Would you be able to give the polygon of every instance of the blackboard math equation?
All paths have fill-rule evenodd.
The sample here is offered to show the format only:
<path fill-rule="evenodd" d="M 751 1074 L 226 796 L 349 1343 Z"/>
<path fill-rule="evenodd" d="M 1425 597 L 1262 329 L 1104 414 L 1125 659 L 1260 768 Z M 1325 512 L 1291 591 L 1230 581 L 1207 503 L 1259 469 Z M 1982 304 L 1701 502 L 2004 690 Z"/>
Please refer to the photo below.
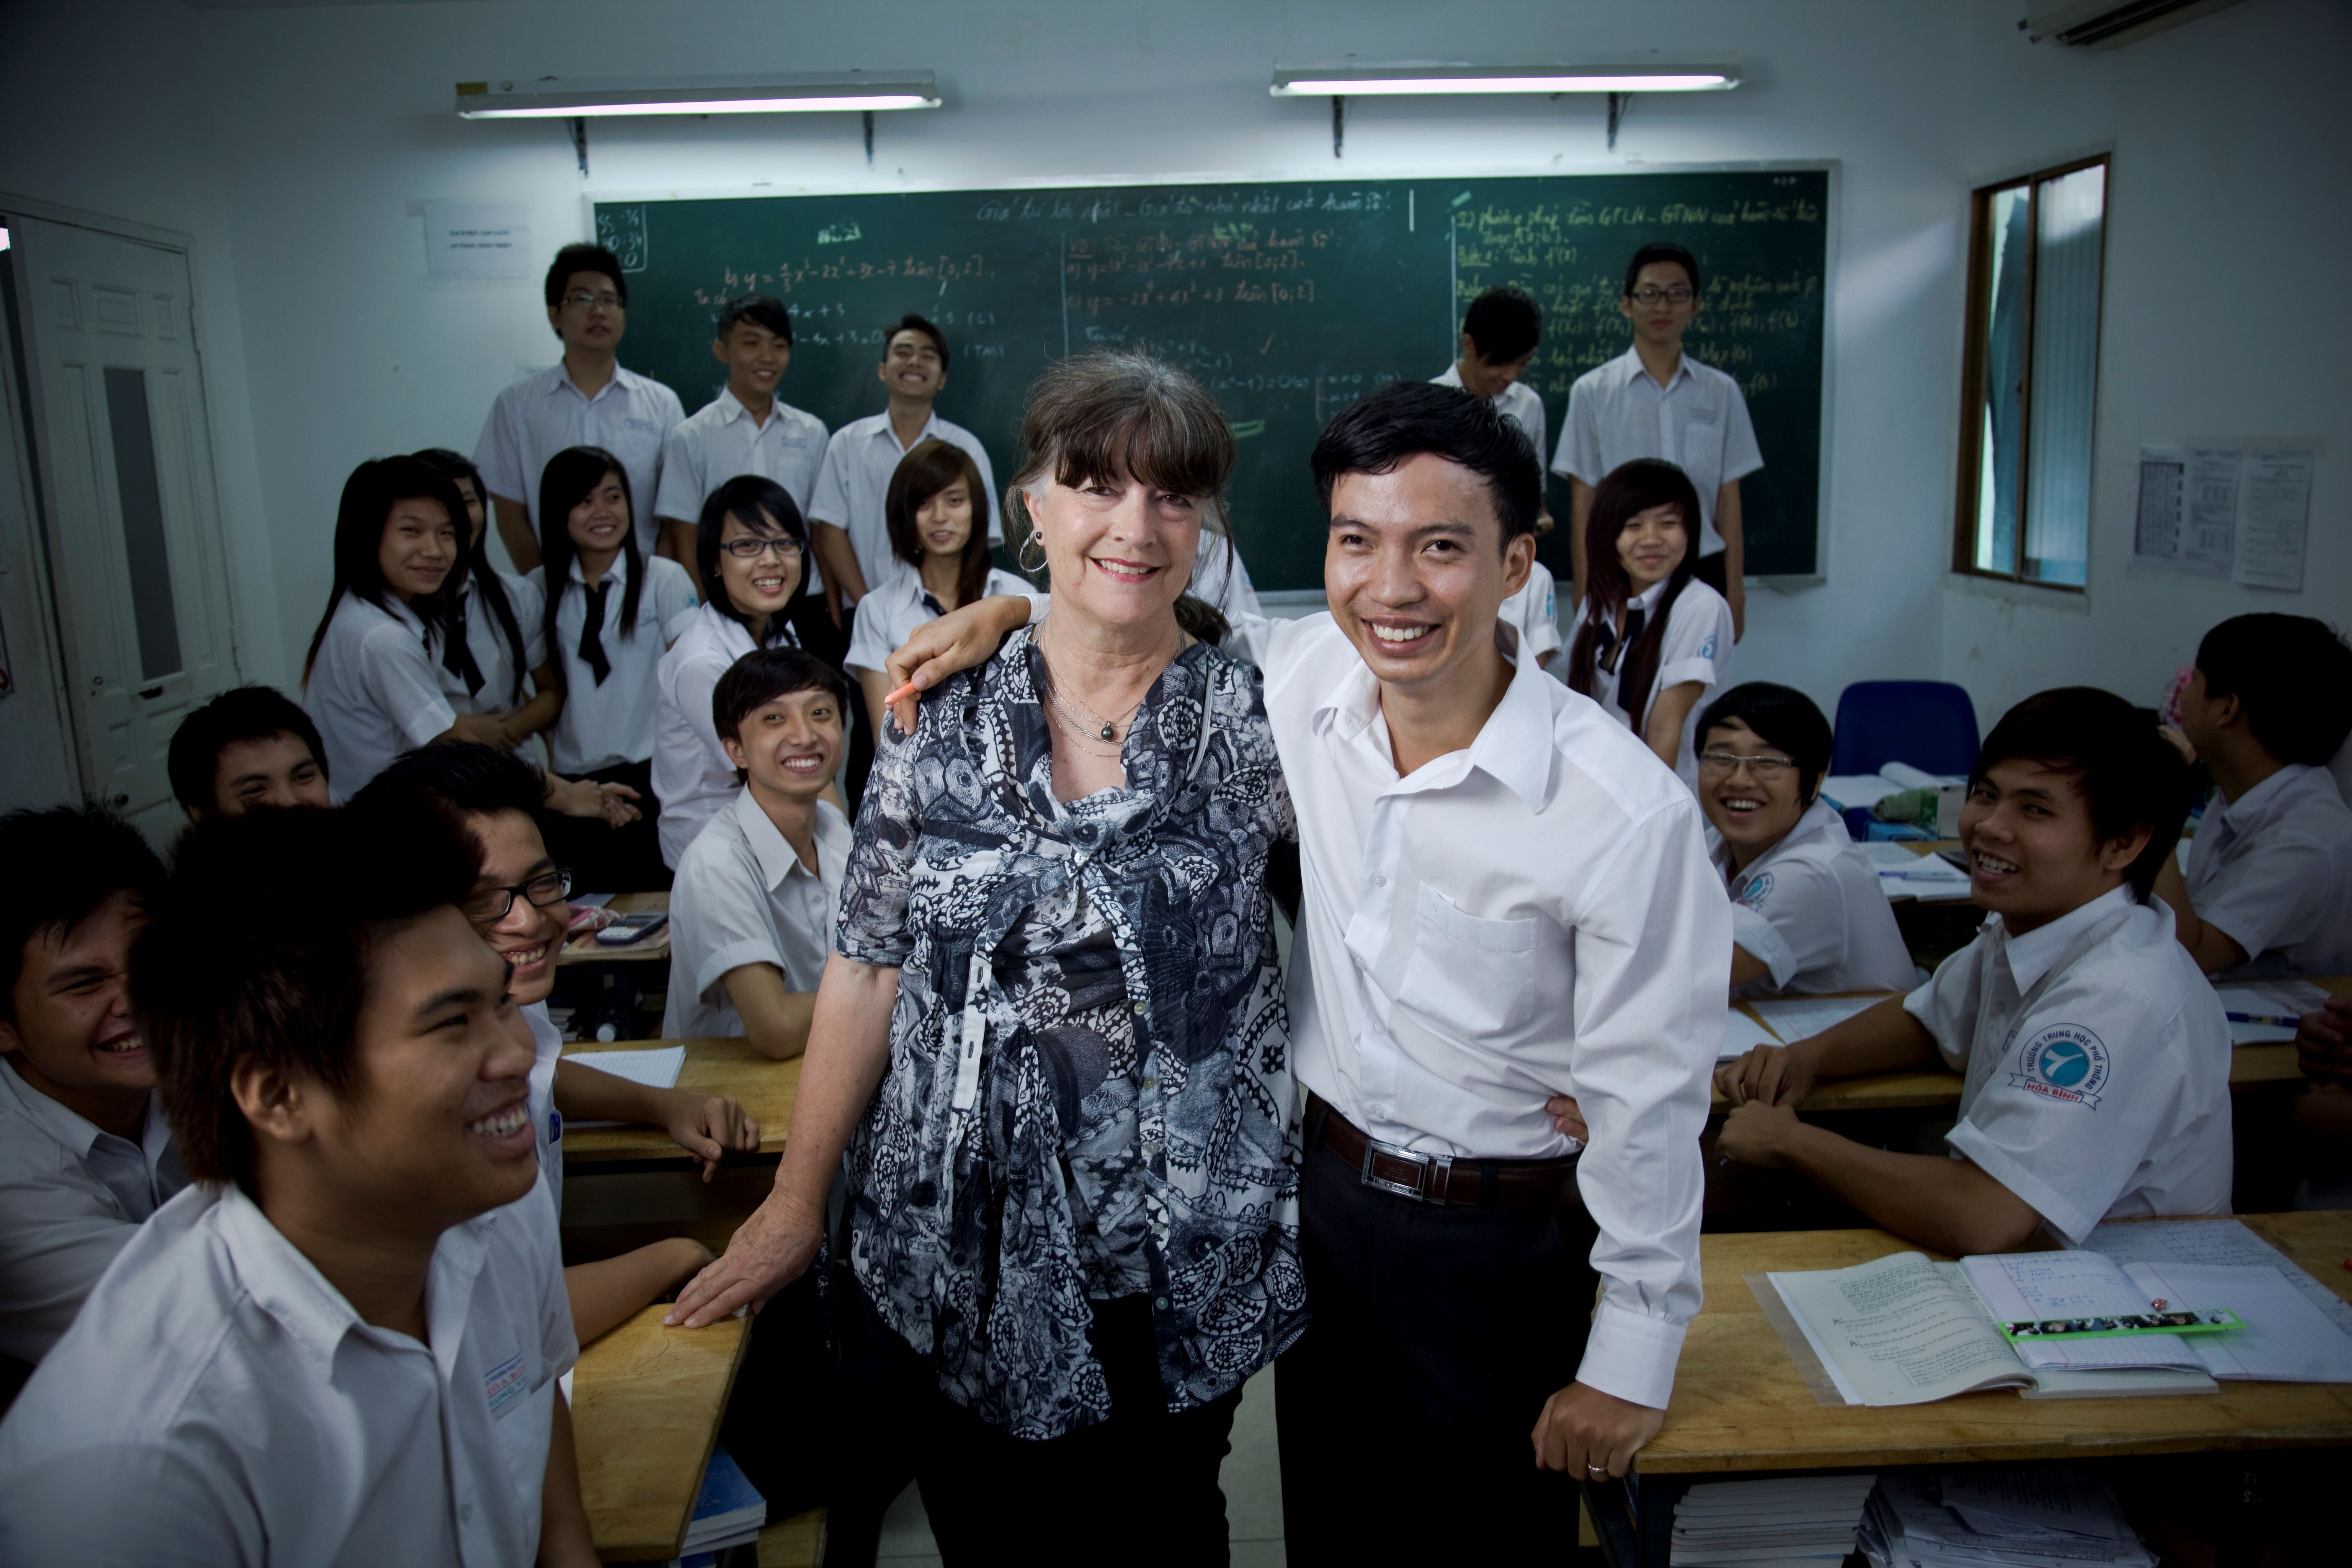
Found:
<path fill-rule="evenodd" d="M 1128 220 L 1220 214 L 1266 216 L 1308 212 L 1370 214 L 1391 211 L 1400 205 L 1392 190 L 1360 188 L 1321 189 L 1310 185 L 1211 192 L 1181 191 L 1111 194 L 1042 192 L 993 198 L 978 204 L 973 216 L 982 222 L 1032 222 L 1099 224 Z"/>

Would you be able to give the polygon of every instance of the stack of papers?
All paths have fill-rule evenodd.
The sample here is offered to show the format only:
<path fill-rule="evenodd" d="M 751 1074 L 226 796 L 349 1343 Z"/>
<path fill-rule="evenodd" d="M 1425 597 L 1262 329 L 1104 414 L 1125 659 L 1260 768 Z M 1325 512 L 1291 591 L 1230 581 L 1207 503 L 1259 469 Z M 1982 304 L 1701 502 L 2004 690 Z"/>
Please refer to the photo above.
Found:
<path fill-rule="evenodd" d="M 1899 841 L 1874 841 L 1859 846 L 1877 871 L 1882 891 L 1888 897 L 1937 898 L 1966 895 L 1970 886 L 1969 875 L 1938 856 L 1916 854 L 1912 846 Z"/>
<path fill-rule="evenodd" d="M 722 1446 L 714 1447 L 682 1547 L 683 1556 L 672 1560 L 667 1568 L 695 1568 L 696 1561 L 710 1562 L 717 1552 L 755 1541 L 766 1522 L 767 1501 L 750 1483 L 738 1464 Z"/>
<path fill-rule="evenodd" d="M 2088 1568 L 2095 1563 L 2155 1568 L 2158 1560 L 2133 1533 L 2111 1491 L 2095 1478 L 2080 1471 L 2036 1469 L 1947 1472 L 1932 1477 L 1892 1473 L 1881 1478 L 1864 1515 L 1858 1546 L 1874 1568 L 1970 1568 L 1997 1564 L 2003 1568 Z"/>
<path fill-rule="evenodd" d="M 2274 1017 L 2294 1017 L 2324 1008 L 2329 993 L 2307 981 L 2282 978 L 2253 982 L 2231 982 L 2214 986 L 2229 1014 Z M 2233 1045 L 2292 1041 L 2297 1035 L 2296 1026 L 2242 1022 L 2232 1016 L 2230 1026 Z"/>
<path fill-rule="evenodd" d="M 663 1047 L 566 1053 L 564 1058 L 577 1065 L 620 1077 L 643 1086 L 664 1089 L 675 1088 L 684 1062 L 685 1049 L 683 1044 Z M 616 1121 L 583 1121 L 565 1122 L 566 1128 L 578 1129 L 621 1126 Z"/>
<path fill-rule="evenodd" d="M 1863 1509 L 1878 1478 L 1866 1474 L 1696 1484 L 1676 1503 L 1671 1542 L 1672 1565 L 1737 1565 L 1740 1568 L 1776 1568 L 1839 1563 L 1853 1549 Z"/>

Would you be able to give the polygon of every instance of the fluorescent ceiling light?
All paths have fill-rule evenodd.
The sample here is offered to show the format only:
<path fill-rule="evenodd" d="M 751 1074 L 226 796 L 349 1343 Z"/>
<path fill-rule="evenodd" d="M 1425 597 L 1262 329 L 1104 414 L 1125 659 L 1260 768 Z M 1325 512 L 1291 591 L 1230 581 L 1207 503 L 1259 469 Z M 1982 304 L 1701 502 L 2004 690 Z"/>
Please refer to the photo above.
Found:
<path fill-rule="evenodd" d="M 691 115 L 911 110 L 940 107 L 934 73 L 927 69 L 734 77 L 555 79 L 457 83 L 455 110 L 462 118 L 571 118 L 642 115 Z"/>
<path fill-rule="evenodd" d="M 1737 86 L 1740 79 L 1738 66 L 1675 64 L 1652 66 L 1507 66 L 1415 65 L 1276 68 L 1270 91 L 1275 96 L 1344 96 L 1596 93 L 1720 90 Z"/>

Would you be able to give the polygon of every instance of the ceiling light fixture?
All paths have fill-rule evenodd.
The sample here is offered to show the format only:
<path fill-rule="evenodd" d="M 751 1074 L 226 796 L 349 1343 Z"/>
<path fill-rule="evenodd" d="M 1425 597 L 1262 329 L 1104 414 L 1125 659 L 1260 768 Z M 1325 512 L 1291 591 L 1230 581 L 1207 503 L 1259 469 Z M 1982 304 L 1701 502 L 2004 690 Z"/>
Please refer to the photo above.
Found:
<path fill-rule="evenodd" d="M 467 119 L 541 118 L 896 110 L 940 107 L 934 73 L 926 69 L 666 79 L 598 79 L 457 83 L 455 111 Z"/>
<path fill-rule="evenodd" d="M 1276 68 L 1270 92 L 1275 96 L 1379 96 L 1589 93 L 1720 90 L 1736 87 L 1741 79 L 1737 65 L 1486 66 L 1408 64 L 1404 65 Z"/>

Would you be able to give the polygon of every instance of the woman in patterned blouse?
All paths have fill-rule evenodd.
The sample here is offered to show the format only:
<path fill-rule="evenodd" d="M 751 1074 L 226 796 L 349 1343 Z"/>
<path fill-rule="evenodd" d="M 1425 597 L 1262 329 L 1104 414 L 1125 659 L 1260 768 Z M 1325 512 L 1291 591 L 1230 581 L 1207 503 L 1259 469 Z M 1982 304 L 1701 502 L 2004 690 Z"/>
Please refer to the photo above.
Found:
<path fill-rule="evenodd" d="M 869 778 L 778 1186 L 670 1315 L 697 1325 L 772 1295 L 806 1268 L 819 1248 L 827 1182 L 851 1149 L 851 1260 L 877 1318 L 930 1521 L 947 1562 L 991 1560 L 1018 1539 L 1024 1562 L 1223 1563 L 1226 1530 L 1217 1473 L 1243 1382 L 1294 1341 L 1306 1323 L 1296 1220 L 1299 1138 L 1265 869 L 1270 848 L 1297 836 L 1255 669 L 1182 633 L 1174 608 L 1234 458 L 1227 421 L 1198 383 L 1146 357 L 1118 353 L 1064 362 L 1034 386 L 1021 431 L 1026 462 L 1006 492 L 1007 533 L 1051 568 L 1053 607 L 1044 622 L 927 695 L 912 737 L 892 729 Z"/>

